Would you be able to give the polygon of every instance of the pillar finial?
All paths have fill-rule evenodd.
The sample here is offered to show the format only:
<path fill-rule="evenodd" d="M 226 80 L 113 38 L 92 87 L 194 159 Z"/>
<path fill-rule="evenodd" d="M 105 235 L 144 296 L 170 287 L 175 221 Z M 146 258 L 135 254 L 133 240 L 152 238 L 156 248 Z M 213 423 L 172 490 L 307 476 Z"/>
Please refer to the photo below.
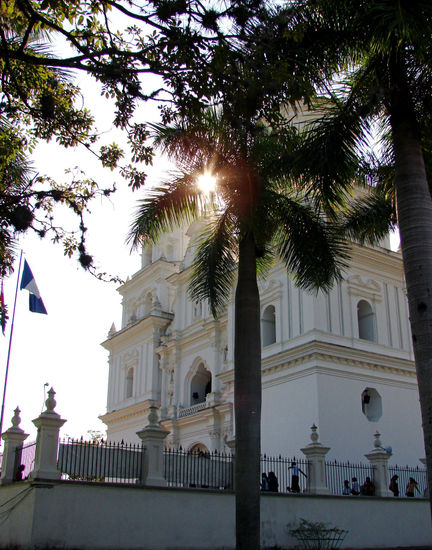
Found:
<path fill-rule="evenodd" d="M 51 388 L 48 392 L 48 397 L 46 401 L 45 400 L 46 410 L 48 412 L 53 412 L 55 407 L 57 403 L 55 399 L 54 400 L 54 396 L 56 393 L 52 387 Z"/>
<path fill-rule="evenodd" d="M 149 407 L 148 424 L 150 426 L 158 425 L 158 417 L 157 408 L 155 405 L 152 405 Z"/>
<path fill-rule="evenodd" d="M 20 423 L 21 423 L 21 419 L 19 415 L 21 411 L 20 410 L 18 405 L 14 411 L 14 414 L 11 420 L 12 426 L 14 428 L 18 428 Z"/>
<path fill-rule="evenodd" d="M 376 448 L 380 448 L 382 447 L 381 438 L 380 440 L 381 435 L 377 430 L 374 435 L 374 447 Z"/>
<path fill-rule="evenodd" d="M 317 427 L 314 423 L 311 427 L 311 431 L 310 438 L 313 443 L 317 443 L 319 439 L 319 435 L 317 432 Z"/>

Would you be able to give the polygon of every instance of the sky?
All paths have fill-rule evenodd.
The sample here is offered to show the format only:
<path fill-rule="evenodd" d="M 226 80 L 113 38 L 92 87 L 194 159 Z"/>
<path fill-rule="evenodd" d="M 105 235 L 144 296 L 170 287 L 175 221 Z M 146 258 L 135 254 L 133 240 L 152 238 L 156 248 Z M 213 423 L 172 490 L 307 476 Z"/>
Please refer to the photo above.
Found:
<path fill-rule="evenodd" d="M 27 441 L 35 440 L 36 430 L 32 422 L 41 413 L 47 388 L 53 387 L 56 393 L 56 411 L 67 421 L 62 428 L 62 435 L 73 437 L 86 436 L 88 430 L 105 431 L 105 426 L 97 417 L 105 412 L 108 374 L 108 352 L 99 344 L 105 340 L 113 322 L 120 328 L 121 314 L 121 298 L 116 290 L 120 284 L 101 282 L 84 270 L 77 261 L 64 256 L 62 247 L 29 233 L 18 240 L 32 271 L 48 313 L 44 315 L 30 312 L 28 308 L 28 293 L 24 290 L 18 292 L 3 423 L 3 431 L 10 427 L 14 409 L 20 406 L 21 426 L 29 435 Z M 140 251 L 132 253 L 125 241 L 136 203 L 145 191 L 132 192 L 117 173 L 101 167 L 95 157 L 85 150 L 66 150 L 53 142 L 41 144 L 35 151 L 32 158 L 37 172 L 61 179 L 65 169 L 77 166 L 104 187 L 117 181 L 118 191 L 109 198 L 97 199 L 92 203 L 92 212 L 88 219 L 87 247 L 100 270 L 125 279 L 140 269 Z M 109 141 L 112 136 L 118 143 L 122 138 L 111 128 L 111 108 L 100 96 L 94 82 L 88 77 L 80 77 L 80 82 L 85 94 L 85 104 L 95 113 L 98 128 Z M 0 386 L 3 391 L 11 324 L 9 319 L 5 336 L 0 335 Z M 4 293 L 11 319 L 17 278 L 18 262 L 15 273 L 4 282 Z M 160 182 L 164 172 L 161 167 L 167 163 L 159 159 L 149 171 L 148 187 Z M 158 114 L 157 107 L 153 104 L 141 108 L 138 115 L 141 121 L 157 120 Z M 64 219 L 64 213 L 60 212 L 57 221 Z"/>

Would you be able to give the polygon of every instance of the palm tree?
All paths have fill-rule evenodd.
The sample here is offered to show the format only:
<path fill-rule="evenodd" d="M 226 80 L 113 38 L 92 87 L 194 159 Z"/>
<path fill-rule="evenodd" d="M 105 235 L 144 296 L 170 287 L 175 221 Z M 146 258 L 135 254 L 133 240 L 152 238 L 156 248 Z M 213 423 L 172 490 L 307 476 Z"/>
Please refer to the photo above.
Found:
<path fill-rule="evenodd" d="M 432 81 L 432 3 L 426 0 L 412 0 L 408 2 L 397 0 L 347 0 L 343 2 L 327 0 L 299 0 L 295 7 L 297 13 L 295 22 L 291 19 L 292 29 L 296 27 L 310 39 L 314 32 L 321 38 L 328 36 L 326 47 L 333 57 L 337 51 L 338 63 L 333 66 L 339 85 L 333 88 L 330 100 L 331 108 L 311 129 L 299 159 L 299 164 L 305 183 L 329 198 L 328 204 L 340 200 L 340 190 L 348 187 L 364 159 L 364 153 L 370 145 L 372 130 L 378 125 L 383 144 L 384 164 L 392 167 L 390 192 L 394 195 L 400 234 L 422 415 L 427 463 L 429 488 L 432 486 L 432 340 L 432 201 L 428 179 L 432 159 L 430 146 L 431 124 L 430 92 Z"/>
<path fill-rule="evenodd" d="M 291 129 L 281 126 L 276 132 L 260 123 L 232 126 L 221 111 L 207 110 L 199 121 L 185 123 L 180 120 L 171 127 L 153 125 L 156 146 L 178 162 L 180 172 L 167 183 L 142 200 L 131 228 L 130 237 L 133 245 L 157 241 L 161 233 L 172 230 L 177 224 L 202 217 L 206 199 L 196 184 L 197 175 L 209 170 L 217 180 L 217 197 L 207 209 L 207 225 L 196 253 L 190 285 L 191 299 L 208 299 L 212 313 L 216 317 L 230 294 L 238 265 L 235 298 L 235 348 L 234 352 L 236 444 L 235 448 L 236 526 L 237 550 L 257 550 L 260 546 L 260 455 L 261 385 L 260 301 L 257 284 L 257 271 L 261 273 L 275 256 L 280 257 L 299 285 L 305 288 L 328 289 L 334 278 L 338 278 L 345 259 L 344 242 L 337 231 L 328 225 L 318 209 L 314 209 L 289 179 L 287 144 L 295 137 Z"/>

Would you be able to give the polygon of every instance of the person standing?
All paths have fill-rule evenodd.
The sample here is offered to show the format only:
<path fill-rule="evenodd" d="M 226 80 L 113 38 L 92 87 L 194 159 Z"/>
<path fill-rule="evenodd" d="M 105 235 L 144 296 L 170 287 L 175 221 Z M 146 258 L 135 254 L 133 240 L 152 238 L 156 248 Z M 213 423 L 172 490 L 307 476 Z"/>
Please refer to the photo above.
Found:
<path fill-rule="evenodd" d="M 413 477 L 410 477 L 406 487 L 406 496 L 411 498 L 415 496 L 415 491 L 416 489 L 419 494 L 421 494 L 416 481 Z"/>
<path fill-rule="evenodd" d="M 390 481 L 389 488 L 392 492 L 395 497 L 398 497 L 399 495 L 399 489 L 397 479 L 398 481 L 398 475 L 394 474 L 396 475 L 393 475 Z"/>
<path fill-rule="evenodd" d="M 299 478 L 299 474 L 301 473 L 306 479 L 307 475 L 300 469 L 295 461 L 291 461 L 291 466 L 287 469 L 292 470 L 291 485 L 291 492 L 295 492 L 300 493 Z"/>

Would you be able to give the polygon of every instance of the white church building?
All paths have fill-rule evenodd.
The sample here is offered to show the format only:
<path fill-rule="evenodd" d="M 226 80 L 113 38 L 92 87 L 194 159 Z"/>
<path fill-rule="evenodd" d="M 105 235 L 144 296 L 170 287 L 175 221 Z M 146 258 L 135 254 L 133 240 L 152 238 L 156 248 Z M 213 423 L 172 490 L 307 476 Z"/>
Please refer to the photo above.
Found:
<path fill-rule="evenodd" d="M 392 464 L 418 466 L 424 452 L 417 384 L 412 350 L 401 255 L 391 250 L 387 239 L 380 247 L 352 245 L 351 262 L 343 280 L 327 294 L 307 292 L 296 287 L 282 264 L 276 264 L 266 279 L 260 281 L 262 344 L 262 452 L 269 455 L 300 456 L 300 448 L 307 444 L 311 424 L 319 427 L 320 441 L 331 448 L 327 459 L 363 461 L 365 452 L 371 450 L 374 432 L 381 432 L 383 445 L 393 447 Z M 141 268 L 118 290 L 122 297 L 122 327 L 118 330 L 113 325 L 103 346 L 109 351 L 109 374 L 107 410 L 101 417 L 107 428 L 108 440 L 138 442 L 136 433 L 146 425 L 150 406 L 158 406 L 161 424 L 169 433 L 164 444 L 174 448 L 228 451 L 236 433 L 233 410 L 234 380 L 233 346 L 234 308 L 232 299 L 218 320 L 213 319 L 205 302 L 191 302 L 187 289 L 196 240 L 200 227 L 198 221 L 185 230 L 179 229 L 162 237 L 158 245 L 143 249 Z"/>

